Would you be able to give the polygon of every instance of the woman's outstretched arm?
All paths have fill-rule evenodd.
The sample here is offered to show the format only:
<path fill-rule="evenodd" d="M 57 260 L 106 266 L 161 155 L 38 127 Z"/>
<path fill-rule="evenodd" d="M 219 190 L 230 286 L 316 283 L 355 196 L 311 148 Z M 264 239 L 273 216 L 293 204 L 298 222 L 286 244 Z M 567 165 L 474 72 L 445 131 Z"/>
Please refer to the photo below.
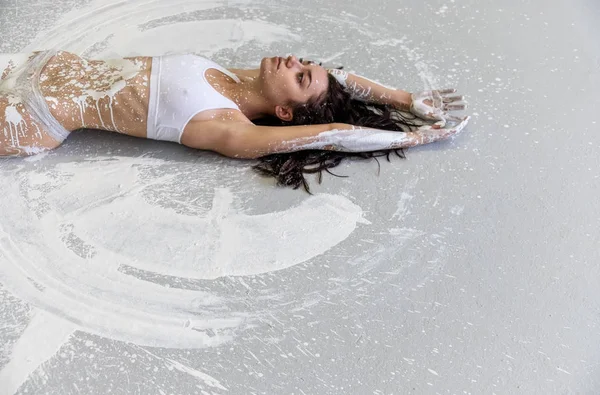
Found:
<path fill-rule="evenodd" d="M 324 67 L 354 99 L 366 102 L 390 105 L 400 110 L 412 113 L 418 117 L 427 120 L 436 122 L 439 126 L 444 127 L 447 120 L 460 121 L 458 117 L 448 114 L 448 111 L 465 110 L 467 106 L 463 96 L 455 95 L 456 89 L 448 89 L 421 91 L 412 93 L 399 89 L 391 88 L 378 83 L 367 78 L 338 69 Z M 304 60 L 303 63 L 315 63 L 309 60 Z"/>
<path fill-rule="evenodd" d="M 341 151 L 346 152 L 362 152 L 406 148 L 433 142 L 447 138 L 460 132 L 469 122 L 468 116 L 452 127 L 440 128 L 434 125 L 425 125 L 412 132 L 392 131 L 360 127 L 347 124 L 334 124 L 306 125 L 283 127 L 260 126 L 249 123 L 218 121 L 198 122 L 196 128 L 190 128 L 182 137 L 182 143 L 190 147 L 215 151 L 230 157 L 252 159 L 271 154 L 313 149 Z"/>
<path fill-rule="evenodd" d="M 388 104 L 405 111 L 409 111 L 412 102 L 411 93 L 403 90 L 391 88 L 375 82 L 366 78 L 338 69 L 333 69 L 325 68 L 329 73 L 334 76 L 339 83 L 351 94 L 354 99 L 366 102 L 371 102 L 379 104 Z"/>
<path fill-rule="evenodd" d="M 378 104 L 388 104 L 405 111 L 409 111 L 412 100 L 410 92 L 385 86 L 369 79 L 355 74 L 349 73 L 343 70 L 336 68 L 327 67 L 323 65 L 326 71 L 334 77 L 345 89 L 355 99 L 366 102 L 370 102 Z M 301 58 L 300 62 L 306 65 L 317 63 L 311 60 Z"/>

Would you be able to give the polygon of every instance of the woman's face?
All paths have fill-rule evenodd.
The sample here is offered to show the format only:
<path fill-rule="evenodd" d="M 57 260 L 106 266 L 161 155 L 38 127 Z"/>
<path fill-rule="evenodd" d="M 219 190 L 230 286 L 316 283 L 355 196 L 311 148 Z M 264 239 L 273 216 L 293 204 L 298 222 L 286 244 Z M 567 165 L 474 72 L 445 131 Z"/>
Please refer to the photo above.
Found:
<path fill-rule="evenodd" d="M 260 72 L 259 77 L 261 81 L 263 94 L 270 104 L 277 106 L 289 106 L 290 104 L 305 103 L 311 100 L 316 99 L 328 90 L 328 82 L 327 71 L 322 67 L 316 64 L 300 63 L 296 57 L 292 55 L 286 58 L 276 57 L 262 59 L 260 67 Z"/>

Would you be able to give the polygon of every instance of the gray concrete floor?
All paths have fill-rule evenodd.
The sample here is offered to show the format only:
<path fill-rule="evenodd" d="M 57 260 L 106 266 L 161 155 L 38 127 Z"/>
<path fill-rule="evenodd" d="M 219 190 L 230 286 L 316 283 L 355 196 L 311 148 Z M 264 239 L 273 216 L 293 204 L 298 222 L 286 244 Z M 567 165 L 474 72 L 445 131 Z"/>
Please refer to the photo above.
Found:
<path fill-rule="evenodd" d="M 138 55 L 190 51 L 208 55 L 225 66 L 251 66 L 261 57 L 293 53 L 327 60 L 387 84 L 408 90 L 453 86 L 468 95 L 473 121 L 465 132 L 453 140 L 408 150 L 408 160 L 383 161 L 379 177 L 376 162 L 349 162 L 336 170 L 350 178 L 326 177 L 322 186 L 312 182 L 313 191 L 349 201 L 362 209 L 365 220 L 346 239 L 322 253 L 284 269 L 257 275 L 203 280 L 118 268 L 123 275 L 171 289 L 199 290 L 220 298 L 204 311 L 181 314 L 242 320 L 231 332 L 222 323 L 206 329 L 208 339 L 226 339 L 213 345 L 181 346 L 174 335 L 162 338 L 132 310 L 129 315 L 95 316 L 95 304 L 87 305 L 81 286 L 81 315 L 53 302 L 51 280 L 30 292 L 6 273 L 18 262 L 7 245 L 27 245 L 32 254 L 43 240 L 28 233 L 26 211 L 1 212 L 0 276 L 0 394 L 483 394 L 600 394 L 599 196 L 600 192 L 599 126 L 600 52 L 598 21 L 600 5 L 590 0 L 559 0 L 339 1 L 139 1 L 125 2 L 64 0 L 46 1 L 0 0 L 0 52 L 20 52 L 56 45 L 91 56 L 102 54 Z M 66 165 L 115 156 L 127 167 L 144 166 L 143 157 L 166 161 L 150 171 L 150 179 L 178 172 L 180 178 L 157 189 L 155 202 L 189 216 L 206 215 L 221 187 L 230 190 L 234 206 L 250 216 L 291 209 L 309 198 L 303 192 L 277 188 L 248 170 L 248 164 L 174 145 L 95 132 L 81 132 L 69 138 L 62 147 L 38 160 L 0 160 L 3 176 L 18 169 L 22 177 L 56 174 Z M 222 21 L 220 37 L 195 41 L 181 23 L 199 21 L 195 26 L 208 26 L 209 20 Z M 283 29 L 253 40 L 241 23 L 250 19 Z M 158 43 L 150 39 L 152 29 L 170 25 L 182 31 L 182 39 Z M 1 207 L 27 197 L 29 183 L 18 188 L 3 186 Z M 24 274 L 46 258 L 45 267 L 66 269 L 67 263 L 42 256 L 30 260 Z M 306 232 L 327 231 L 327 224 L 306 223 Z M 137 300 L 140 312 L 156 301 Z M 81 253 L 86 246 L 70 243 L 71 250 Z M 80 185 L 82 197 L 95 182 Z M 133 38 L 132 31 L 150 32 Z"/>

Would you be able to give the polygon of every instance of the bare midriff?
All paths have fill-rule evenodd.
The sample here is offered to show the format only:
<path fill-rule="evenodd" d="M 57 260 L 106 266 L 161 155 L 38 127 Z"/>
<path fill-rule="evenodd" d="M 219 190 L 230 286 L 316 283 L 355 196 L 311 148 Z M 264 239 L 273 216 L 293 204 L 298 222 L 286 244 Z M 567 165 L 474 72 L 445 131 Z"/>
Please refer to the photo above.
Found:
<path fill-rule="evenodd" d="M 53 116 L 69 131 L 85 128 L 106 130 L 138 137 L 146 137 L 151 67 L 152 57 L 135 57 L 101 60 L 88 60 L 68 52 L 61 51 L 51 58 L 44 67 L 40 75 L 40 89 Z"/>

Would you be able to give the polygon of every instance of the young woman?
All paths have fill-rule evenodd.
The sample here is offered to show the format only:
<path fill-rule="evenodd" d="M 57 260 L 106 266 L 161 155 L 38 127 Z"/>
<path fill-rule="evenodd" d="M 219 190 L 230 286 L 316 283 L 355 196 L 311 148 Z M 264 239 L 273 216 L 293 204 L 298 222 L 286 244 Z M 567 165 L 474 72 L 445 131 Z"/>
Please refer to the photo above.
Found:
<path fill-rule="evenodd" d="M 191 54 L 100 60 L 89 60 L 65 51 L 45 51 L 29 54 L 0 55 L 0 155 L 27 155 L 55 148 L 74 130 L 86 128 L 116 132 L 132 136 L 176 142 L 194 148 L 214 151 L 233 158 L 259 158 L 261 162 L 255 169 L 276 178 L 280 184 L 296 187 L 302 184 L 309 190 L 302 173 L 327 171 L 349 156 L 369 158 L 400 149 L 443 139 L 457 133 L 467 125 L 468 118 L 461 119 L 448 115 L 447 111 L 465 109 L 461 96 L 453 96 L 454 90 L 421 92 L 414 94 L 384 87 L 366 79 L 335 69 L 327 69 L 309 61 L 302 61 L 293 56 L 264 58 L 257 70 L 226 69 L 205 58 Z M 418 125 L 403 117 L 399 109 L 434 123 L 407 130 L 405 126 Z M 454 127 L 447 126 L 448 119 L 454 123 Z"/>

